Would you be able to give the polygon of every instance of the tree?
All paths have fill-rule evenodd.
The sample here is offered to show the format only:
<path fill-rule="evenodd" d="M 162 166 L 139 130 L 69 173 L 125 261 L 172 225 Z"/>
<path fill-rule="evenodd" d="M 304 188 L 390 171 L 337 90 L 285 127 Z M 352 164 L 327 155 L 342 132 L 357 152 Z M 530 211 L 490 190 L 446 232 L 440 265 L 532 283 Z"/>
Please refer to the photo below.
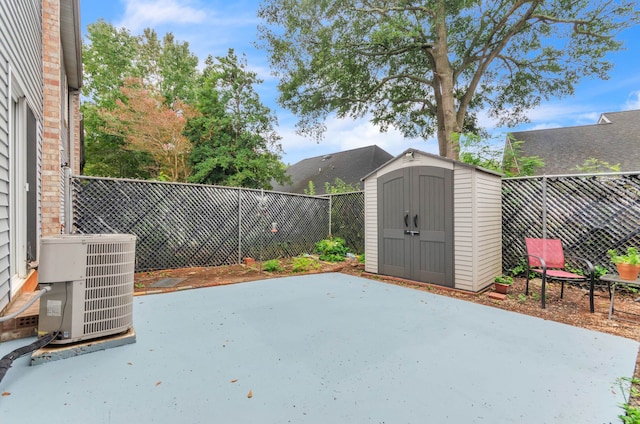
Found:
<path fill-rule="evenodd" d="M 124 149 L 124 141 L 122 137 L 104 133 L 101 129 L 105 124 L 101 118 L 100 109 L 112 109 L 121 97 L 120 88 L 127 77 L 141 75 L 134 65 L 138 54 L 138 41 L 124 28 L 118 29 L 102 20 L 88 25 L 86 39 L 83 43 L 83 83 L 82 93 L 85 98 L 81 106 L 81 111 L 84 117 L 86 164 L 83 172 L 88 175 L 96 175 L 112 177 L 150 178 L 145 168 L 150 162 L 150 158 L 144 153 Z"/>
<path fill-rule="evenodd" d="M 359 182 L 355 184 L 350 183 L 348 184 L 340 178 L 335 178 L 334 183 L 324 182 L 325 194 L 334 194 L 347 193 L 361 191 Z"/>
<path fill-rule="evenodd" d="M 575 169 L 581 172 L 586 173 L 592 173 L 615 172 L 620 172 L 620 163 L 614 164 L 610 164 L 609 162 L 600 160 L 596 158 L 591 157 L 591 158 L 586 159 L 582 165 L 578 165 Z"/>
<path fill-rule="evenodd" d="M 190 182 L 271 189 L 272 178 L 281 183 L 286 181 L 284 164 L 280 160 L 281 147 L 279 143 L 280 138 L 273 128 L 278 123 L 270 109 L 262 104 L 253 86 L 262 82 L 255 73 L 247 70 L 246 57 L 238 58 L 231 48 L 227 56 L 214 58 L 208 56 L 202 78 L 198 85 L 197 106 L 200 116 L 190 120 L 185 130 L 193 145 L 191 157 L 193 174 L 190 178 Z"/>
<path fill-rule="evenodd" d="M 125 81 L 123 86 L 120 90 L 124 99 L 118 99 L 114 108 L 101 110 L 101 116 L 104 123 L 103 131 L 107 134 L 122 137 L 125 141 L 127 150 L 145 152 L 153 158 L 154 165 L 149 174 L 155 178 L 185 182 L 190 174 L 189 162 L 188 162 L 191 144 L 188 138 L 183 135 L 186 120 L 194 115 L 192 108 L 179 100 L 175 100 L 170 108 L 166 103 L 166 99 L 152 87 L 146 86 L 142 80 L 130 78 Z"/>
<path fill-rule="evenodd" d="M 609 0 L 602 2 L 583 0 L 500 0 L 493 2 L 474 0 L 431 0 L 427 1 L 345 0 L 309 1 L 265 0 L 258 13 L 267 23 L 260 27 L 260 39 L 280 80 L 280 103 L 300 116 L 299 131 L 316 136 L 322 132 L 324 119 L 333 112 L 339 117 L 364 117 L 371 113 L 373 122 L 385 130 L 391 125 L 399 129 L 408 137 L 427 137 L 437 134 L 440 155 L 456 159 L 460 150 L 454 134 L 477 130 L 475 112 L 485 108 L 503 124 L 511 125 L 526 120 L 526 111 L 549 97 L 570 95 L 581 78 L 590 77 L 606 78 L 612 66 L 605 55 L 622 47 L 614 38 L 617 32 L 638 22 L 639 14 L 632 0 Z"/>
<path fill-rule="evenodd" d="M 189 52 L 188 43 L 179 43 L 175 41 L 173 35 L 168 32 L 161 42 L 153 29 L 145 29 L 143 35 L 137 36 L 123 28 L 117 29 L 112 24 L 100 20 L 88 25 L 86 40 L 83 44 L 83 56 L 84 78 L 83 95 L 86 99 L 81 107 L 84 115 L 86 154 L 87 163 L 84 170 L 85 174 L 116 177 L 145 178 L 154 177 L 148 171 L 156 168 L 155 160 L 147 151 L 130 149 L 131 145 L 126 142 L 123 134 L 105 130 L 113 126 L 104 122 L 105 112 L 114 110 L 118 101 L 125 101 L 121 89 L 127 78 L 142 79 L 148 87 L 161 96 L 168 107 L 174 107 L 175 101 L 189 101 L 193 96 L 193 89 L 197 75 L 197 57 Z"/>

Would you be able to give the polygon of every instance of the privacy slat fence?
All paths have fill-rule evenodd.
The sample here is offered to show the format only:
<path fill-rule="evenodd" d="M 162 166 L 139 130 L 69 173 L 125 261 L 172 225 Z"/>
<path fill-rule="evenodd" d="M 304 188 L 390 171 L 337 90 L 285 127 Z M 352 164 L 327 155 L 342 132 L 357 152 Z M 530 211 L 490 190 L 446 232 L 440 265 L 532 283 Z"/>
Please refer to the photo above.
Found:
<path fill-rule="evenodd" d="M 525 237 L 535 237 L 558 238 L 562 240 L 565 250 L 576 256 L 587 258 L 595 264 L 612 269 L 607 256 L 607 250 L 613 248 L 624 252 L 628 246 L 640 246 L 640 173 L 628 173 L 626 174 L 605 174 L 574 176 L 558 176 L 504 179 L 502 184 L 503 242 L 503 269 L 509 270 L 519 265 L 523 259 Z"/>
<path fill-rule="evenodd" d="M 136 271 L 205 266 L 215 266 L 240 262 L 245 257 L 268 259 L 294 256 L 313 252 L 314 244 L 330 235 L 330 222 L 336 230 L 333 234 L 349 240 L 352 251 L 359 254 L 358 237 L 362 237 L 362 220 L 364 200 L 362 192 L 324 198 L 256 190 L 212 186 L 86 177 L 72 177 L 73 231 L 81 233 L 128 233 L 137 235 L 136 256 Z M 330 215 L 332 198 L 340 198 Z"/>
<path fill-rule="evenodd" d="M 353 253 L 362 253 L 364 249 L 364 194 L 359 192 L 319 197 L 296 195 L 276 192 L 222 187 L 86 177 L 71 177 L 74 230 L 81 233 L 131 233 L 137 235 L 137 271 L 201 266 L 212 266 L 237 263 L 247 256 L 266 259 L 294 256 L 312 252 L 315 243 L 331 234 L 344 238 Z M 595 264 L 611 268 L 606 253 L 611 247 L 623 251 L 629 246 L 640 246 L 640 173 L 572 176 L 556 176 L 504 179 L 502 184 L 503 246 L 503 270 L 508 271 L 523 263 L 524 237 L 550 237 L 562 239 L 566 250 L 575 255 L 587 258 Z M 278 232 L 271 232 L 273 222 Z"/>

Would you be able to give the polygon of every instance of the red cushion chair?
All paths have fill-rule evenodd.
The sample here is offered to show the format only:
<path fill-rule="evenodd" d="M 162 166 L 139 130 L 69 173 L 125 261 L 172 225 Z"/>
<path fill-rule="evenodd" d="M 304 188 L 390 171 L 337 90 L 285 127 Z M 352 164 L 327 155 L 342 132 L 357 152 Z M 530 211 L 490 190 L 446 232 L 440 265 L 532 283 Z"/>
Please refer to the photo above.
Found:
<path fill-rule="evenodd" d="M 564 288 L 564 282 L 574 283 L 589 282 L 589 290 L 590 312 L 594 313 L 594 268 L 590 261 L 583 258 L 575 257 L 573 259 L 583 262 L 585 266 L 584 275 L 569 272 L 565 270 L 565 257 L 560 239 L 547 239 L 525 238 L 527 263 L 526 295 L 528 295 L 529 285 L 529 278 L 531 271 L 541 275 L 542 284 L 541 295 L 542 308 L 546 308 L 546 284 L 547 280 L 558 281 L 562 283 L 561 290 L 561 298 L 563 298 Z"/>

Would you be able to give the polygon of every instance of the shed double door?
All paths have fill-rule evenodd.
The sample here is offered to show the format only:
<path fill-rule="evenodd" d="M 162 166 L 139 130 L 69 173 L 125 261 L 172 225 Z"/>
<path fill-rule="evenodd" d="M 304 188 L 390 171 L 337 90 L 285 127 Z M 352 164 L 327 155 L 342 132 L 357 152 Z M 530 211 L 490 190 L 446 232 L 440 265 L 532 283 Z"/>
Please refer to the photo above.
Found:
<path fill-rule="evenodd" d="M 436 167 L 418 166 L 395 170 L 378 178 L 378 261 L 379 272 L 383 274 L 452 287 L 454 283 L 453 230 L 453 201 L 452 170 Z"/>

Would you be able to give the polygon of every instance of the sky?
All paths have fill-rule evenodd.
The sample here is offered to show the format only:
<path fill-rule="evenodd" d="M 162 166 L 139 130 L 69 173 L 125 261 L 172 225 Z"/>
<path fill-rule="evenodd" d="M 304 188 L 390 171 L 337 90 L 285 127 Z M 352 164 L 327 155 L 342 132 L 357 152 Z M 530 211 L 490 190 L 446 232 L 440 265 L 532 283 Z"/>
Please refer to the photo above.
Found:
<path fill-rule="evenodd" d="M 133 34 L 141 34 L 143 29 L 149 27 L 155 29 L 159 36 L 171 31 L 177 40 L 188 42 L 191 51 L 199 57 L 201 64 L 207 56 L 226 56 L 228 49 L 233 48 L 237 54 L 246 53 L 249 68 L 265 82 L 256 88 L 262 102 L 275 112 L 279 124 L 276 129 L 282 138 L 282 159 L 285 164 L 293 164 L 303 159 L 375 144 L 395 156 L 410 148 L 438 154 L 437 140 L 407 139 L 394 129 L 383 133 L 365 119 L 358 120 L 330 118 L 326 122 L 327 131 L 320 142 L 297 135 L 295 131 L 296 116 L 277 105 L 277 80 L 271 75 L 266 52 L 255 47 L 254 43 L 258 39 L 257 28 L 261 21 L 257 16 L 260 0 L 80 0 L 82 30 L 85 37 L 87 25 L 101 18 L 117 27 L 125 27 Z M 640 108 L 640 25 L 620 33 L 618 39 L 625 42 L 625 50 L 610 54 L 609 58 L 615 65 L 608 81 L 586 79 L 578 85 L 574 96 L 561 99 L 550 99 L 528 113 L 530 122 L 513 128 L 498 128 L 486 114 L 480 113 L 479 122 L 498 140 L 503 140 L 507 132 L 595 124 L 602 113 L 636 109 Z"/>

